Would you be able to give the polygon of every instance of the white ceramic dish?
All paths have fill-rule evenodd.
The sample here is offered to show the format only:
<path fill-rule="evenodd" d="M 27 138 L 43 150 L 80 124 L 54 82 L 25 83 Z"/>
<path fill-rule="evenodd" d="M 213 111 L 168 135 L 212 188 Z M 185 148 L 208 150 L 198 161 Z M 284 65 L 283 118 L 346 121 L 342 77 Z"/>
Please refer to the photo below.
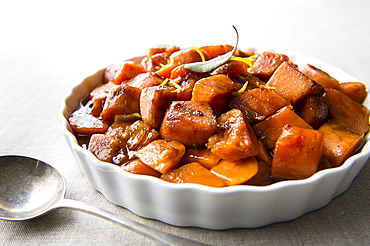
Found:
<path fill-rule="evenodd" d="M 253 228 L 265 226 L 269 224 L 293 220 L 308 212 L 321 208 L 329 203 L 332 199 L 346 191 L 368 160 L 370 153 L 370 144 L 367 140 L 361 152 L 351 157 L 340 167 L 320 171 L 308 179 L 293 181 L 284 181 L 261 187 L 249 186 L 239 186 L 220 188 L 215 188 L 192 184 L 177 184 L 169 183 L 153 177 L 131 174 L 115 165 L 100 161 L 90 152 L 79 146 L 66 119 L 78 106 L 81 98 L 85 97 L 91 89 L 100 84 L 104 68 L 84 80 L 70 91 L 63 100 L 60 115 L 62 123 L 62 131 L 77 161 L 79 167 L 92 187 L 100 192 L 111 202 L 126 208 L 140 216 L 158 220 L 177 226 L 191 226 L 212 229 L 247 228 Z M 342 82 L 359 80 L 337 68 L 315 59 L 309 58 L 305 56 L 284 51 L 269 49 L 272 51 L 286 54 L 299 66 L 309 63 L 325 71 Z M 130 59 L 140 63 L 142 57 Z M 256 54 L 267 50 L 261 49 L 255 49 Z M 369 107 L 369 98 L 363 103 Z"/>

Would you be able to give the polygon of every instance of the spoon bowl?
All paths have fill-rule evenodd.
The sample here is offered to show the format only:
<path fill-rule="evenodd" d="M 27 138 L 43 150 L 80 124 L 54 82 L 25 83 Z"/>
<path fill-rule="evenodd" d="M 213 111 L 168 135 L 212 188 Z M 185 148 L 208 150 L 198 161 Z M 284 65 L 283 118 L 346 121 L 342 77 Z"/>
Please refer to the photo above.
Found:
<path fill-rule="evenodd" d="M 27 157 L 11 155 L 13 156 L 0 156 L 0 219 L 12 221 L 20 221 L 38 217 L 58 208 L 67 208 L 74 209 L 89 213 L 114 222 L 118 223 L 147 237 L 158 241 L 167 245 L 206 245 L 162 232 L 119 216 L 110 212 L 81 203 L 81 202 L 64 198 L 66 187 L 66 183 L 64 177 L 55 169 L 51 166 L 39 160 Z"/>

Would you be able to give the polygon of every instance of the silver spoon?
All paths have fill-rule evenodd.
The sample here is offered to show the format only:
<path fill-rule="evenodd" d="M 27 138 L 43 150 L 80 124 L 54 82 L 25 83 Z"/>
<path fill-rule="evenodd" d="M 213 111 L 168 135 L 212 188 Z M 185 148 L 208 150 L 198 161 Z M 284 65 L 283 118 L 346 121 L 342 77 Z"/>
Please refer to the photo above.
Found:
<path fill-rule="evenodd" d="M 57 208 L 67 208 L 74 209 L 93 214 L 120 224 L 145 236 L 158 241 L 166 245 L 207 245 L 165 233 L 116 215 L 110 212 L 81 203 L 81 202 L 64 198 L 66 187 L 66 183 L 64 177 L 55 169 L 49 165 L 41 161 L 32 158 L 20 156 L 0 156 L 0 219 L 12 221 L 20 221 L 34 218 L 45 214 Z"/>

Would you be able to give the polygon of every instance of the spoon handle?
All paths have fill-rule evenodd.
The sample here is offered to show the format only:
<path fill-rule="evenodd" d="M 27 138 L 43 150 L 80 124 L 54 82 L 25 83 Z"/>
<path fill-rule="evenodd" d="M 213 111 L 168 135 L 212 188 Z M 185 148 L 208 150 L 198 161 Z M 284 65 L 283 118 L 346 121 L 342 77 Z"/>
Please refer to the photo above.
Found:
<path fill-rule="evenodd" d="M 95 207 L 91 206 L 75 200 L 67 199 L 62 199 L 57 203 L 55 208 L 68 208 L 85 212 L 95 215 L 100 217 L 120 224 L 145 236 L 158 241 L 166 245 L 195 245 L 193 246 L 200 245 L 208 245 L 206 244 L 200 243 L 186 239 L 175 236 L 170 234 L 159 231 L 139 223 L 135 222 L 123 217 L 117 215 L 108 211 Z"/>

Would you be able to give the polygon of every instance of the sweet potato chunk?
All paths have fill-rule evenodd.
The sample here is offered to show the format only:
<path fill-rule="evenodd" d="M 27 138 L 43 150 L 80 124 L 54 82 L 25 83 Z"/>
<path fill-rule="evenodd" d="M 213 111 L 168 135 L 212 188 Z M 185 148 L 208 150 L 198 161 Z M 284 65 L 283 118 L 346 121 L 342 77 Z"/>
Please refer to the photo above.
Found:
<path fill-rule="evenodd" d="M 154 128 L 159 130 L 161 123 L 166 111 L 169 106 L 176 98 L 176 94 L 172 92 L 173 88 L 169 87 L 157 86 L 152 87 L 144 88 L 141 93 L 140 100 L 140 113 L 143 121 L 150 126 Z"/>
<path fill-rule="evenodd" d="M 185 152 L 185 146 L 181 143 L 177 141 L 169 140 L 158 139 L 150 143 L 137 151 L 135 154 L 143 163 L 149 166 L 163 174 L 175 168 L 179 165 L 181 159 Z"/>
<path fill-rule="evenodd" d="M 288 100 L 293 104 L 298 102 L 305 97 L 312 95 L 316 95 L 321 94 L 325 91 L 322 86 L 302 73 L 298 70 L 291 64 L 287 62 L 283 62 L 274 73 L 267 83 L 267 86 L 276 88 L 276 92 L 278 93 Z"/>
<path fill-rule="evenodd" d="M 261 139 L 258 139 L 258 143 L 259 149 L 258 154 L 254 157 L 259 161 L 261 161 L 271 166 L 272 161 L 272 157 L 268 150 L 266 148 L 264 144 Z"/>
<path fill-rule="evenodd" d="M 206 75 L 202 73 L 200 73 L 194 72 L 188 69 L 186 69 L 184 65 L 179 65 L 171 71 L 170 79 L 181 87 L 181 90 L 177 91 L 176 94 L 177 95 L 176 100 L 179 101 L 186 101 L 191 100 L 192 94 L 193 89 L 196 82 L 200 79 Z"/>
<path fill-rule="evenodd" d="M 161 137 L 164 139 L 170 139 L 178 141 L 182 143 L 187 147 L 202 147 L 207 141 L 209 137 L 216 133 L 217 127 L 217 123 L 216 118 L 209 104 L 205 102 L 185 101 L 173 101 L 166 113 L 161 125 L 160 130 Z"/>
<path fill-rule="evenodd" d="M 257 135 L 263 142 L 268 149 L 274 149 L 276 140 L 280 137 L 281 131 L 286 125 L 290 126 L 294 126 L 311 129 L 312 127 L 295 113 L 290 107 L 284 107 L 278 111 L 274 114 L 252 127 Z"/>
<path fill-rule="evenodd" d="M 336 79 L 332 77 L 327 73 L 317 68 L 312 65 L 308 64 L 306 64 L 306 65 L 302 67 L 300 71 L 321 85 L 326 89 L 328 88 L 332 88 L 336 89 L 339 83 Z"/>
<path fill-rule="evenodd" d="M 117 155 L 121 147 L 119 142 L 113 137 L 102 134 L 96 134 L 92 135 L 88 146 L 88 150 L 92 152 L 99 160 L 109 162 L 113 162 L 113 158 Z"/>
<path fill-rule="evenodd" d="M 81 135 L 91 135 L 97 133 L 103 133 L 108 129 L 109 125 L 106 123 L 97 118 L 92 115 L 87 113 L 82 110 L 76 110 L 68 119 L 69 123 L 74 133 Z"/>
<path fill-rule="evenodd" d="M 153 176 L 159 178 L 161 175 L 161 173 L 152 168 L 145 164 L 139 159 L 136 159 L 132 161 L 127 163 L 121 167 L 126 171 L 135 174 Z"/>
<path fill-rule="evenodd" d="M 290 62 L 290 58 L 287 56 L 283 54 L 279 54 L 270 52 L 263 52 L 263 53 L 259 55 L 254 63 L 253 68 L 250 68 L 249 71 L 252 74 L 258 77 L 264 81 L 268 81 L 269 79 L 278 67 L 284 62 Z"/>
<path fill-rule="evenodd" d="M 315 129 L 319 127 L 327 120 L 329 109 L 326 103 L 324 98 L 321 96 L 308 96 L 295 105 L 294 109 L 297 114 L 308 123 Z"/>
<path fill-rule="evenodd" d="M 271 174 L 273 178 L 294 179 L 302 179 L 307 178 L 317 172 L 323 152 L 323 141 L 324 133 L 321 131 L 296 127 L 285 127 L 276 143 L 271 169 Z"/>
<path fill-rule="evenodd" d="M 134 87 L 136 87 L 142 89 L 147 87 L 156 86 L 160 85 L 163 81 L 164 80 L 154 73 L 148 72 L 147 72 L 148 73 L 143 73 L 136 76 L 131 79 L 127 82 L 127 85 Z"/>
<path fill-rule="evenodd" d="M 141 73 L 145 72 L 144 66 L 136 64 L 132 61 L 122 61 L 113 64 L 109 66 L 105 69 L 104 76 L 103 80 L 105 83 L 111 81 L 118 85 L 122 84 L 121 83 L 130 79 Z"/>
<path fill-rule="evenodd" d="M 199 149 L 193 148 L 187 149 L 181 161 L 182 164 L 186 164 L 192 162 L 197 162 L 208 169 L 210 169 L 216 165 L 221 159 L 220 157 L 214 154 L 209 150 L 205 148 Z"/>
<path fill-rule="evenodd" d="M 254 157 L 250 157 L 236 161 L 231 161 L 221 160 L 216 166 L 211 169 L 211 172 L 224 181 L 229 186 L 242 184 L 249 180 L 258 173 L 258 165 L 257 161 Z"/>
<path fill-rule="evenodd" d="M 201 79 L 195 83 L 194 88 L 192 94 L 192 101 L 200 101 L 207 102 L 211 107 L 216 116 L 224 112 L 229 108 L 227 103 L 231 97 L 231 93 L 236 90 L 233 82 L 228 76 L 220 74 L 222 75 L 216 75 Z"/>
<path fill-rule="evenodd" d="M 102 115 L 103 120 L 113 123 L 115 115 L 124 114 L 139 113 L 140 111 L 139 104 L 141 89 L 135 87 L 129 86 L 120 85 L 110 90 L 108 94 L 103 108 Z"/>
<path fill-rule="evenodd" d="M 217 176 L 213 174 L 206 168 L 196 162 L 192 162 L 187 164 L 176 169 L 170 171 L 161 176 L 161 179 L 168 182 L 177 183 L 191 183 L 204 185 L 214 187 L 222 187 L 226 186 L 222 179 L 218 178 Z"/>
<path fill-rule="evenodd" d="M 220 129 L 218 133 L 208 139 L 207 146 L 211 151 L 213 153 L 225 160 L 231 161 L 235 161 L 249 157 L 254 156 L 258 154 L 259 148 L 257 138 L 249 123 L 245 121 L 241 110 L 233 109 L 223 114 L 217 119 Z"/>
<path fill-rule="evenodd" d="M 355 101 L 359 103 L 362 103 L 365 99 L 367 95 L 366 85 L 360 82 L 342 82 L 344 83 L 339 83 L 337 90 L 341 92 Z"/>
<path fill-rule="evenodd" d="M 271 181 L 271 174 L 270 176 L 271 170 L 271 165 L 270 165 L 263 161 L 259 161 L 257 162 L 258 166 L 258 173 L 245 183 L 247 185 L 262 185 L 269 184 Z"/>
<path fill-rule="evenodd" d="M 169 78 L 171 74 L 171 71 L 178 66 L 183 64 L 197 62 L 202 61 L 200 54 L 194 49 L 183 49 L 185 50 L 180 50 L 171 54 L 170 59 L 170 63 L 164 66 L 159 70 L 155 73 L 161 77 L 168 78 Z"/>
<path fill-rule="evenodd" d="M 358 103 L 342 93 L 337 90 L 333 89 L 327 89 L 324 95 L 325 100 L 329 108 L 329 112 L 331 117 L 341 120 L 366 133 L 369 131 L 369 110 L 363 105 Z"/>
<path fill-rule="evenodd" d="M 325 123 L 318 129 L 325 133 L 324 138 L 324 154 L 328 159 L 333 166 L 338 166 L 342 165 L 345 160 L 349 157 L 354 154 L 357 149 L 361 144 L 364 138 L 363 132 L 350 126 L 349 124 L 339 120 L 331 120 Z"/>
<path fill-rule="evenodd" d="M 210 46 L 204 46 L 199 49 L 202 51 L 206 58 L 206 60 L 212 59 L 216 57 L 227 53 L 233 50 L 233 46 L 229 45 L 214 45 Z"/>
<path fill-rule="evenodd" d="M 261 87 L 262 88 L 256 88 L 245 92 L 239 96 L 237 96 L 230 100 L 229 105 L 234 108 L 241 110 L 248 120 L 248 122 L 256 123 L 261 120 L 269 116 L 284 107 L 290 105 L 290 102 L 280 95 L 273 90 Z M 246 110 L 246 109 L 251 109 L 254 111 Z M 250 112 L 256 112 L 254 114 Z"/>

